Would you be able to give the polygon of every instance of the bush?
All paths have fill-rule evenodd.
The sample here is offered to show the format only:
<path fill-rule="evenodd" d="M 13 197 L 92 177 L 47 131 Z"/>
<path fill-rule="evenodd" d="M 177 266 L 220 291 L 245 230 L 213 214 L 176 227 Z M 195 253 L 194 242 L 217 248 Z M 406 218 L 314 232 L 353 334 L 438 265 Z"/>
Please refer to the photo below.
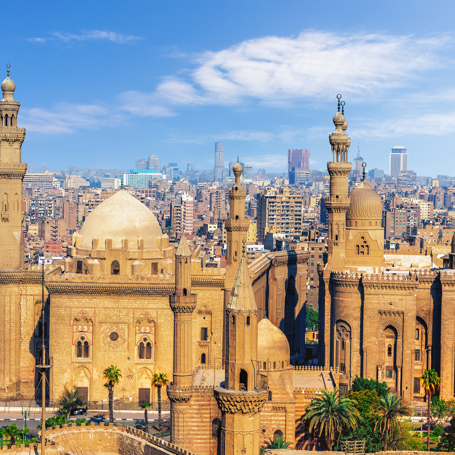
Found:
<path fill-rule="evenodd" d="M 385 382 L 380 382 L 376 380 L 372 379 L 367 379 L 356 376 L 352 384 L 352 392 L 357 392 L 369 390 L 370 391 L 376 391 L 379 397 L 384 397 L 390 393 L 390 389 Z"/>

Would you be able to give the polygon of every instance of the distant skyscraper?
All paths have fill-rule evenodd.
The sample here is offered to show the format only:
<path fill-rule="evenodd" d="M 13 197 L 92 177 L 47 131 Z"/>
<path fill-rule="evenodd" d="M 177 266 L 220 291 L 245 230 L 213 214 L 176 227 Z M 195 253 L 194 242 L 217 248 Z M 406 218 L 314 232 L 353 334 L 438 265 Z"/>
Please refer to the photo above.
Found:
<path fill-rule="evenodd" d="M 402 171 L 408 171 L 408 158 L 407 149 L 401 146 L 396 146 L 391 149 L 392 151 L 390 155 L 389 162 L 389 175 L 392 177 L 398 177 L 401 170 Z"/>
<path fill-rule="evenodd" d="M 306 149 L 288 149 L 288 173 L 290 173 L 294 168 L 298 169 L 300 168 L 309 170 L 310 150 Z"/>
<path fill-rule="evenodd" d="M 147 169 L 147 165 L 148 163 L 146 159 L 141 159 L 137 161 L 136 161 L 135 165 L 135 169 L 140 170 L 145 170 Z"/>
<path fill-rule="evenodd" d="M 224 167 L 224 154 L 225 150 L 224 143 L 220 142 L 216 142 L 218 143 L 215 143 L 215 160 L 214 173 L 215 181 L 221 181 L 222 179 L 222 175 Z"/>
<path fill-rule="evenodd" d="M 159 158 L 155 155 L 151 155 L 148 160 L 147 167 L 147 169 L 152 170 L 159 172 Z"/>

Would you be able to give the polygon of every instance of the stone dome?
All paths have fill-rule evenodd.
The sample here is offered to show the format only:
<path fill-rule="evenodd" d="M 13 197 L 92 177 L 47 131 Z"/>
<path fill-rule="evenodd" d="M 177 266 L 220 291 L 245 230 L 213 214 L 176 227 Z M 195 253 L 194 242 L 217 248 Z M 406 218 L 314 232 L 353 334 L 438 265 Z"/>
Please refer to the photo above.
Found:
<path fill-rule="evenodd" d="M 284 333 L 267 318 L 265 317 L 258 323 L 258 359 L 262 362 L 260 363 L 268 362 L 267 368 L 270 369 L 288 367 L 290 360 L 290 350 L 289 343 Z"/>
<path fill-rule="evenodd" d="M 347 220 L 351 221 L 364 220 L 382 220 L 382 211 L 383 205 L 380 197 L 373 188 L 368 185 L 364 180 L 357 187 L 351 191 L 349 195 L 350 201 L 350 206 L 347 212 Z"/>
<path fill-rule="evenodd" d="M 2 83 L 1 86 L 2 91 L 14 92 L 16 88 L 16 86 L 13 80 L 8 76 Z"/>
<path fill-rule="evenodd" d="M 105 249 L 106 239 L 112 239 L 112 249 L 121 249 L 124 240 L 128 240 L 128 249 L 137 251 L 139 240 L 143 240 L 143 250 L 159 250 L 159 240 L 163 235 L 159 224 L 156 218 L 148 208 L 134 197 L 124 190 L 121 190 L 116 193 L 104 201 L 90 213 L 83 225 L 79 234 L 81 238 L 78 248 L 83 249 Z M 94 246 L 93 240 L 98 240 L 98 246 Z"/>

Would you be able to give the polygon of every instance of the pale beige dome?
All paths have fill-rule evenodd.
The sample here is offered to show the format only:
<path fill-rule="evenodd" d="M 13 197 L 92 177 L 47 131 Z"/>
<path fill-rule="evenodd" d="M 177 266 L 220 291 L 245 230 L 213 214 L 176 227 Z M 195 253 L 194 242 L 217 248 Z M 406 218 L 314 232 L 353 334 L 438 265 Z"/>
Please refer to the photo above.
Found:
<path fill-rule="evenodd" d="M 277 369 L 289 366 L 290 356 L 290 350 L 289 343 L 284 333 L 267 318 L 263 318 L 258 325 L 258 357 L 261 363 L 262 369 L 264 362 L 267 362 L 267 369 Z"/>
<path fill-rule="evenodd" d="M 16 86 L 13 80 L 8 77 L 2 82 L 1 87 L 2 91 L 14 92 L 16 88 Z"/>
<path fill-rule="evenodd" d="M 238 161 L 233 167 L 233 171 L 236 172 L 243 172 L 243 168 L 241 164 Z"/>
<path fill-rule="evenodd" d="M 380 197 L 373 188 L 372 188 L 364 181 L 358 185 L 358 187 L 352 190 L 349 195 L 350 201 L 350 206 L 347 212 L 347 220 L 351 221 L 366 220 L 382 220 L 382 211 L 383 205 Z"/>
<path fill-rule="evenodd" d="M 124 190 L 120 190 L 103 202 L 94 210 L 89 214 L 80 231 L 81 242 L 78 247 L 81 249 L 104 249 L 106 244 L 106 240 L 112 239 L 112 249 L 120 249 L 124 244 L 125 239 L 128 243 L 128 249 L 133 250 L 141 249 L 137 246 L 143 241 L 143 250 L 155 250 L 159 249 L 159 241 L 163 234 L 156 218 L 148 208 L 134 197 Z"/>

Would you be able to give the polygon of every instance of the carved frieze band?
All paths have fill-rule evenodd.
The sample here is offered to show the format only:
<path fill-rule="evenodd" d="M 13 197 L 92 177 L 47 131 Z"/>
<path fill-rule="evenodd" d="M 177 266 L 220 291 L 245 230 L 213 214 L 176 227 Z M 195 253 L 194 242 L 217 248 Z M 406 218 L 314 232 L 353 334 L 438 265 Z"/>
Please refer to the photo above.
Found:
<path fill-rule="evenodd" d="M 219 390 L 215 390 L 215 397 L 219 407 L 224 413 L 235 414 L 239 413 L 246 414 L 255 414 L 261 411 L 269 393 L 267 391 L 240 393 L 229 393 L 229 391 L 223 392 Z"/>

